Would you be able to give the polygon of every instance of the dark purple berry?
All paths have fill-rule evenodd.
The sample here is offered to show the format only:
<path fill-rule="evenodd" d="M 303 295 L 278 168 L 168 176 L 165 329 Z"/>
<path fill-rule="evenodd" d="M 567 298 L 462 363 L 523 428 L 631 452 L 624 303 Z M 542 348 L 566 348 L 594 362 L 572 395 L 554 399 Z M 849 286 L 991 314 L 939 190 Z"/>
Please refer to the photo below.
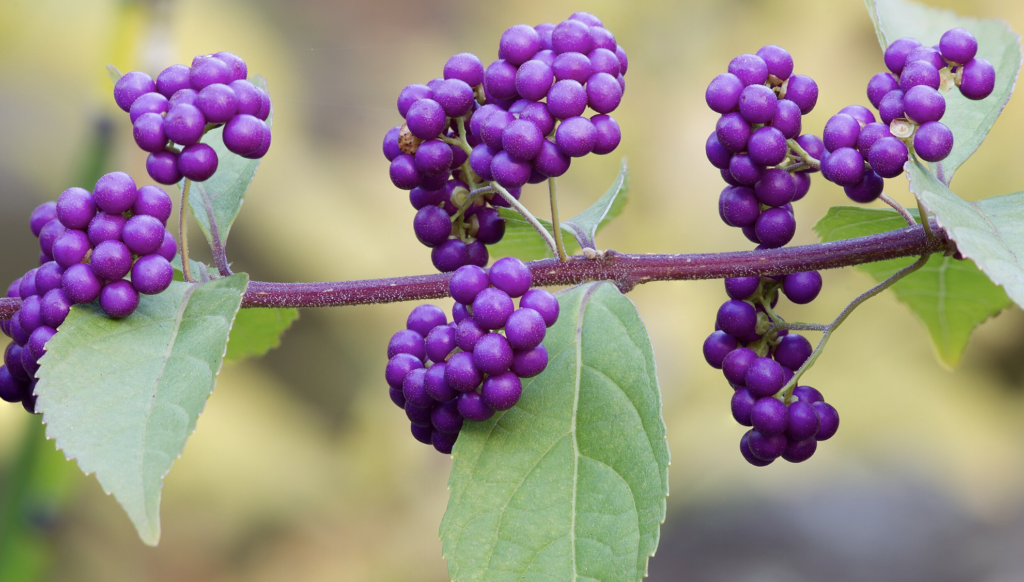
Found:
<path fill-rule="evenodd" d="M 522 385 L 518 376 L 511 372 L 506 372 L 491 376 L 484 380 L 481 390 L 481 397 L 484 403 L 493 410 L 502 411 L 512 408 L 518 401 L 522 393 Z"/>
<path fill-rule="evenodd" d="M 395 333 L 389 341 L 387 349 L 387 356 L 389 359 L 400 353 L 410 354 L 416 357 L 422 361 L 426 359 L 426 352 L 424 346 L 424 338 L 418 333 L 412 330 L 404 329 Z"/>
<path fill-rule="evenodd" d="M 40 302 L 40 314 L 44 324 L 55 329 L 59 327 L 64 321 L 69 313 L 72 302 L 63 288 L 51 290 L 44 295 Z"/>
<path fill-rule="evenodd" d="M 792 302 L 798 304 L 807 304 L 814 300 L 820 292 L 822 284 L 821 274 L 816 271 L 807 271 L 809 272 L 794 273 L 786 276 L 783 282 L 783 291 Z"/>
<path fill-rule="evenodd" d="M 786 405 L 778 399 L 770 397 L 758 399 L 751 411 L 751 423 L 754 429 L 760 433 L 767 436 L 779 434 L 785 431 L 788 425 L 788 417 Z"/>
<path fill-rule="evenodd" d="M 451 357 L 445 366 L 444 377 L 450 387 L 461 392 L 469 392 L 474 390 L 479 386 L 483 379 L 483 375 L 474 363 L 474 355 L 470 352 L 458 352 Z"/>
<path fill-rule="evenodd" d="M 474 348 L 478 340 L 488 332 L 479 326 L 473 318 L 467 318 L 460 322 L 456 329 L 456 343 L 458 348 L 466 352 L 471 352 Z"/>
<path fill-rule="evenodd" d="M 766 357 L 758 357 L 749 366 L 744 377 L 744 384 L 754 396 L 761 398 L 771 396 L 781 390 L 785 382 L 782 367 L 778 362 Z"/>
<path fill-rule="evenodd" d="M 531 164 L 527 162 L 514 160 L 506 151 L 500 151 L 494 156 L 491 164 L 490 171 L 493 180 L 498 182 L 502 186 L 506 188 L 518 188 L 526 184 L 529 180 L 531 176 L 532 170 Z"/>
<path fill-rule="evenodd" d="M 822 174 L 829 180 L 841 186 L 855 186 L 862 180 L 865 172 L 863 155 L 852 147 L 843 147 L 833 151 L 829 157 L 822 162 Z"/>
<path fill-rule="evenodd" d="M 453 400 L 458 396 L 459 392 L 450 386 L 445 379 L 445 374 L 446 364 L 443 362 L 437 362 L 428 369 L 424 381 L 425 390 L 430 397 L 438 402 L 449 402 Z"/>
<path fill-rule="evenodd" d="M 813 402 L 812 405 L 820 421 L 820 427 L 815 436 L 816 440 L 821 441 L 827 440 L 833 436 L 837 432 L 839 425 L 839 416 L 835 408 L 823 401 Z"/>
<path fill-rule="evenodd" d="M 722 369 L 725 376 L 730 383 L 740 386 L 744 386 L 745 382 L 746 374 L 750 366 L 758 357 L 755 351 L 748 348 L 739 348 L 730 352 L 723 360 Z"/>
<path fill-rule="evenodd" d="M 123 111 L 128 112 L 135 100 L 147 93 L 156 91 L 156 85 L 152 78 L 146 73 L 139 71 L 133 71 L 123 75 L 115 84 L 114 91 L 114 97 L 117 104 Z"/>
<path fill-rule="evenodd" d="M 52 258 L 52 248 L 57 239 L 61 237 L 67 230 L 59 221 L 55 219 L 47 223 L 40 232 L 39 239 L 40 248 L 43 254 Z"/>
<path fill-rule="evenodd" d="M 728 187 L 720 194 L 719 209 L 724 222 L 729 225 L 738 227 L 753 226 L 761 213 L 760 204 L 755 194 L 751 189 L 743 187 Z"/>
<path fill-rule="evenodd" d="M 990 62 L 982 58 L 974 58 L 963 65 L 960 91 L 963 96 L 972 100 L 980 100 L 989 96 L 994 90 L 996 71 Z"/>
<path fill-rule="evenodd" d="M 175 64 L 164 69 L 158 76 L 155 83 L 156 90 L 165 97 L 169 98 L 176 92 L 182 89 L 190 88 L 189 77 L 190 69 L 187 65 Z"/>
<path fill-rule="evenodd" d="M 451 454 L 455 443 L 458 437 L 458 433 L 446 433 L 439 431 L 434 431 L 431 436 L 430 444 L 439 452 L 443 454 Z"/>
<path fill-rule="evenodd" d="M 954 28 L 945 32 L 941 37 L 939 43 L 939 49 L 942 55 L 945 59 L 954 63 L 965 64 L 971 61 L 975 57 L 978 47 L 977 41 L 973 34 L 963 28 Z"/>
<path fill-rule="evenodd" d="M 754 190 L 756 196 L 761 203 L 773 207 L 780 207 L 792 202 L 796 193 L 796 184 L 791 174 L 781 169 L 775 168 L 769 168 L 762 174 L 761 178 L 755 185 Z"/>
<path fill-rule="evenodd" d="M 216 172 L 218 165 L 218 158 L 214 149 L 205 143 L 197 143 L 185 147 L 178 156 L 178 169 L 185 178 L 199 182 L 209 179 Z"/>
<path fill-rule="evenodd" d="M 431 423 L 435 430 L 447 434 L 457 434 L 461 429 L 463 425 L 463 418 L 458 411 L 458 403 L 453 399 L 441 405 L 434 408 L 431 414 Z"/>
<path fill-rule="evenodd" d="M 788 244 L 792 239 L 795 233 L 796 225 L 793 215 L 784 208 L 771 208 L 761 213 L 757 219 L 754 228 L 757 238 L 765 248 L 777 248 Z"/>
<path fill-rule="evenodd" d="M 715 77 L 708 86 L 705 93 L 705 98 L 708 105 L 713 111 L 722 114 L 728 113 L 736 110 L 739 104 L 740 95 L 745 86 L 741 80 L 737 76 L 730 73 L 724 73 Z"/>
<path fill-rule="evenodd" d="M 511 297 L 520 297 L 528 291 L 532 282 L 532 276 L 528 267 L 520 260 L 514 257 L 506 257 L 497 261 L 491 268 L 489 274 L 490 283 L 495 287 L 505 292 Z"/>
<path fill-rule="evenodd" d="M 751 451 L 749 441 L 750 436 L 754 431 L 751 430 L 744 434 L 740 442 L 740 451 L 745 460 L 750 464 L 757 467 L 761 467 L 769 465 L 775 460 L 764 460 L 754 455 Z"/>
<path fill-rule="evenodd" d="M 810 386 L 798 386 L 793 390 L 793 394 L 799 401 L 808 402 L 806 403 L 822 402 L 823 398 L 819 391 Z"/>
<path fill-rule="evenodd" d="M 721 330 L 738 339 L 744 338 L 754 331 L 757 321 L 757 314 L 755 308 L 745 301 L 731 300 L 724 303 L 719 309 L 717 315 L 717 324 Z"/>
<path fill-rule="evenodd" d="M 146 166 L 147 172 L 153 180 L 159 183 L 168 185 L 175 184 L 181 180 L 182 176 L 177 167 L 177 155 L 171 152 L 165 151 L 152 153 L 147 157 Z"/>
<path fill-rule="evenodd" d="M 75 187 L 64 191 L 60 196 L 56 205 L 56 216 L 62 225 L 69 229 L 84 230 L 98 210 L 92 194 L 85 189 Z"/>
<path fill-rule="evenodd" d="M 852 200 L 859 203 L 867 203 L 875 200 L 883 193 L 884 187 L 884 181 L 878 174 L 873 171 L 866 171 L 860 183 L 851 187 L 844 187 L 845 194 Z"/>
<path fill-rule="evenodd" d="M 794 442 L 800 441 L 814 437 L 819 432 L 820 422 L 818 416 L 811 402 L 798 401 L 789 405 L 788 410 L 788 415 L 789 421 L 786 429 L 786 435 L 789 440 Z"/>
<path fill-rule="evenodd" d="M 480 372 L 490 375 L 500 374 L 508 370 L 512 363 L 513 351 L 507 339 L 499 333 L 488 333 L 479 339 L 473 349 L 473 363 Z"/>
<path fill-rule="evenodd" d="M 38 268 L 35 279 L 36 294 L 42 296 L 51 290 L 56 289 L 61 287 L 64 269 L 54 261 L 49 261 Z"/>
<path fill-rule="evenodd" d="M 403 353 L 399 353 L 391 358 L 385 368 L 385 378 L 389 386 L 396 389 L 401 389 L 406 376 L 410 371 L 423 367 L 422 361 L 414 355 Z"/>
<path fill-rule="evenodd" d="M 138 306 L 140 298 L 138 293 L 129 281 L 120 280 L 105 285 L 101 291 L 99 298 L 100 307 L 109 317 L 120 319 L 128 316 L 132 314 Z"/>
<path fill-rule="evenodd" d="M 788 441 L 785 449 L 782 454 L 782 458 L 787 461 L 793 463 L 800 463 L 810 458 L 816 450 L 817 446 L 817 440 L 813 438 L 809 438 L 801 441 Z"/>
<path fill-rule="evenodd" d="M 896 75 L 900 75 L 905 67 L 907 57 L 912 51 L 921 46 L 921 43 L 915 39 L 908 37 L 903 37 L 891 43 L 884 53 L 884 61 L 888 69 Z"/>
<path fill-rule="evenodd" d="M 30 352 L 33 358 L 37 360 L 43 357 L 45 350 L 45 346 L 53 337 L 57 332 L 55 329 L 45 325 L 41 325 L 32 332 L 26 347 Z"/>
<path fill-rule="evenodd" d="M 460 414 L 467 420 L 477 422 L 481 422 L 486 420 L 493 416 L 494 410 L 489 407 L 483 400 L 480 394 L 474 391 L 468 391 L 460 395 L 457 400 L 457 407 Z"/>
<path fill-rule="evenodd" d="M 756 430 L 749 431 L 748 447 L 753 456 L 764 461 L 771 461 L 779 457 L 785 450 L 787 443 L 786 437 L 782 434 L 768 435 L 764 435 Z"/>
<path fill-rule="evenodd" d="M 914 134 L 914 150 L 921 159 L 930 162 L 939 162 L 946 158 L 953 148 L 954 140 L 952 132 L 946 125 L 936 121 L 930 121 L 920 126 Z"/>
<path fill-rule="evenodd" d="M 798 74 L 790 77 L 786 83 L 786 91 L 783 97 L 793 102 L 800 108 L 801 113 L 805 115 L 811 112 L 816 104 L 818 96 L 818 88 L 815 82 L 810 77 Z"/>
<path fill-rule="evenodd" d="M 708 364 L 717 369 L 721 369 L 726 356 L 738 347 L 738 341 L 733 337 L 720 330 L 712 333 L 705 341 L 703 345 L 703 353 Z"/>
<path fill-rule="evenodd" d="M 740 93 L 739 106 L 739 111 L 746 120 L 753 124 L 764 124 L 770 122 L 776 113 L 778 99 L 773 91 L 767 85 L 749 85 Z"/>
<path fill-rule="evenodd" d="M 736 76 L 742 81 L 745 86 L 756 85 L 762 85 L 767 82 L 769 72 L 767 64 L 761 57 L 750 54 L 744 54 L 736 57 L 730 61 L 728 68 L 728 72 Z"/>
<path fill-rule="evenodd" d="M 406 401 L 404 408 L 408 419 L 414 425 L 423 427 L 430 430 L 431 422 L 431 406 L 423 407 L 416 406 L 410 402 Z M 429 441 L 424 444 L 430 444 Z"/>
<path fill-rule="evenodd" d="M 856 146 L 861 128 L 860 123 L 852 116 L 845 114 L 838 114 L 829 119 L 825 126 L 823 136 L 823 141 L 827 150 L 833 152 L 841 148 L 851 148 Z"/>
<path fill-rule="evenodd" d="M 813 350 L 809 341 L 799 334 L 791 333 L 782 338 L 776 347 L 773 355 L 775 360 L 783 366 L 792 370 L 798 370 L 810 356 Z"/>
<path fill-rule="evenodd" d="M 946 103 L 944 97 L 935 89 L 922 85 L 917 85 L 904 94 L 904 107 L 905 115 L 911 120 L 918 124 L 940 120 L 945 113 Z"/>
<path fill-rule="evenodd" d="M 433 406 L 434 400 L 427 394 L 424 384 L 424 378 L 427 372 L 426 368 L 417 368 L 410 371 L 405 377 L 403 381 L 402 390 L 408 404 L 422 408 L 429 408 Z"/>
<path fill-rule="evenodd" d="M 531 350 L 514 353 L 511 369 L 513 373 L 521 378 L 534 377 L 541 373 L 546 367 L 548 363 L 548 354 L 546 348 L 541 344 Z"/>
<path fill-rule="evenodd" d="M 785 137 L 779 129 L 767 126 L 755 130 L 751 135 L 748 141 L 748 149 L 751 160 L 761 166 L 774 166 L 780 164 L 786 157 L 788 150 Z"/>
<path fill-rule="evenodd" d="M 75 303 L 90 303 L 99 297 L 103 283 L 93 272 L 89 265 L 83 264 L 76 264 L 69 267 L 65 272 L 62 279 L 62 286 L 71 301 Z"/>
<path fill-rule="evenodd" d="M 895 137 L 882 137 L 876 141 L 869 151 L 868 159 L 873 171 L 883 178 L 891 178 L 900 175 L 903 171 L 904 165 L 907 161 L 909 153 L 905 144 Z"/>
<path fill-rule="evenodd" d="M 872 106 L 878 109 L 883 97 L 890 92 L 899 89 L 899 84 L 897 78 L 890 73 L 882 72 L 873 76 L 868 83 L 867 88 L 867 95 Z"/>
<path fill-rule="evenodd" d="M 456 348 L 456 328 L 447 325 L 443 325 L 434 328 L 426 337 L 425 346 L 425 356 L 434 362 L 444 362 L 448 356 Z"/>
<path fill-rule="evenodd" d="M 905 93 L 915 86 L 924 85 L 937 90 L 941 82 L 941 78 L 938 70 L 931 63 L 924 61 L 908 62 L 900 75 L 900 89 Z"/>
<path fill-rule="evenodd" d="M 521 296 L 519 304 L 520 308 L 529 308 L 535 310 L 542 316 L 547 327 L 554 325 L 558 318 L 559 312 L 559 304 L 557 298 L 549 292 L 543 289 L 531 289 Z"/>
<path fill-rule="evenodd" d="M 720 118 L 716 125 L 716 135 L 722 146 L 734 153 L 745 151 L 752 131 L 751 124 L 743 118 L 741 114 L 737 113 L 727 113 Z"/>
<path fill-rule="evenodd" d="M 139 293 L 150 295 L 161 293 L 168 288 L 173 280 L 174 271 L 169 261 L 159 254 L 151 254 L 139 258 L 131 269 L 132 279 L 132 284 Z"/>
<path fill-rule="evenodd" d="M 802 127 L 802 115 L 799 108 L 794 102 L 787 100 L 778 100 L 776 111 L 770 126 L 780 131 L 785 139 L 794 139 L 800 134 Z"/>
<path fill-rule="evenodd" d="M 546 324 L 541 314 L 529 308 L 519 308 L 508 319 L 505 326 L 505 333 L 511 347 L 518 351 L 533 349 L 543 341 L 546 331 Z"/>

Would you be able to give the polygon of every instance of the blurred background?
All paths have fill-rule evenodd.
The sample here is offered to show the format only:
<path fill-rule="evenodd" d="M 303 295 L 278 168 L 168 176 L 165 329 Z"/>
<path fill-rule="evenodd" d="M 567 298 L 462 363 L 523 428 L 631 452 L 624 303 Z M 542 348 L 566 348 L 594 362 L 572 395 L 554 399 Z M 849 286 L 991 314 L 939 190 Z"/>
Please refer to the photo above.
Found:
<path fill-rule="evenodd" d="M 803 130 L 818 133 L 829 116 L 850 103 L 866 104 L 865 83 L 883 67 L 875 34 L 861 2 L 673 1 L 523 0 L 509 4 L 463 0 L 357 2 L 241 0 L 5 0 L 0 11 L 0 277 L 11 281 L 33 265 L 38 252 L 26 222 L 31 209 L 73 185 L 89 187 L 99 173 L 122 169 L 149 184 L 127 115 L 116 108 L 105 64 L 152 73 L 200 54 L 230 49 L 268 79 L 275 110 L 274 144 L 251 189 L 227 250 L 236 270 L 269 282 L 356 279 L 432 272 L 428 251 L 414 239 L 406 194 L 391 186 L 379 144 L 397 119 L 394 102 L 402 86 L 439 76 L 448 56 L 468 50 L 491 62 L 502 30 L 515 23 L 559 22 L 575 10 L 594 12 L 630 54 L 627 92 L 616 117 L 623 126 L 624 142 L 612 156 L 580 159 L 560 182 L 564 216 L 582 210 L 613 181 L 622 155 L 629 158 L 633 184 L 625 214 L 602 234 L 601 247 L 631 252 L 706 252 L 746 249 L 749 243 L 715 216 L 721 177 L 706 161 L 702 147 L 717 118 L 703 103 L 704 87 L 734 56 L 773 42 L 792 51 L 797 71 L 816 78 L 822 93 Z M 701 357 L 701 344 L 724 297 L 721 281 L 650 284 L 630 293 L 646 320 L 658 359 L 671 452 L 669 512 L 650 579 L 755 581 L 850 580 L 1024 580 L 1024 358 L 1024 317 L 1016 307 L 979 328 L 959 370 L 939 366 L 923 325 L 888 293 L 864 305 L 840 330 L 807 378 L 843 416 L 840 434 L 806 464 L 751 468 L 736 451 L 742 431 L 729 416 L 729 386 Z M 411 439 L 405 417 L 389 402 L 382 377 L 387 339 L 403 326 L 410 304 L 304 311 L 280 348 L 260 360 L 226 365 L 197 429 L 163 488 L 163 540 L 158 548 L 144 547 L 117 503 L 44 440 L 38 419 L 13 406 L 0 406 L 0 580 L 253 582 L 277 580 L 447 581 L 437 530 L 446 505 L 450 460 Z M 968 200 L 1024 188 L 1018 157 L 1024 145 L 1024 102 L 1013 98 L 989 138 L 952 184 Z M 872 281 L 850 269 L 825 273 L 825 292 L 813 305 L 780 307 L 792 320 L 827 321 Z M 798 204 L 798 244 L 815 242 L 811 227 L 829 206 L 848 202 L 840 189 L 816 177 L 810 195 Z M 931 1 L 969 15 L 1005 18 L 1016 31 L 1024 30 L 1024 4 L 1014 0 Z M 544 191 L 528 186 L 523 201 L 543 217 Z M 895 178 L 890 194 L 909 203 L 904 180 Z"/>

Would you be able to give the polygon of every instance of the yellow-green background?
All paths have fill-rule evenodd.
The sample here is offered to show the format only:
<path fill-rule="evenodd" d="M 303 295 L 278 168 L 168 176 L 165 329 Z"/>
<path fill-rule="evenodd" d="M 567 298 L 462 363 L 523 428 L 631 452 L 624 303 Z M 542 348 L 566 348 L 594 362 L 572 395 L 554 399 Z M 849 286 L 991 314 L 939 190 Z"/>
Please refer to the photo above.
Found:
<path fill-rule="evenodd" d="M 125 170 L 145 184 L 144 154 L 132 143 L 130 122 L 113 102 L 105 64 L 151 72 L 201 53 L 231 50 L 268 79 L 275 109 L 274 140 L 231 235 L 228 256 L 254 279 L 282 281 L 357 279 L 432 272 L 428 251 L 414 240 L 407 195 L 391 186 L 380 145 L 384 132 L 399 121 L 394 102 L 403 85 L 438 77 L 448 55 L 468 50 L 491 62 L 502 30 L 515 23 L 557 22 L 580 8 L 598 14 L 630 54 L 625 97 L 617 113 L 624 139 L 615 154 L 578 160 L 560 184 L 564 212 L 571 216 L 605 190 L 626 155 L 632 172 L 631 202 L 598 244 L 629 252 L 708 252 L 749 248 L 741 234 L 718 221 L 716 206 L 721 179 L 704 157 L 703 144 L 717 117 L 703 104 L 704 87 L 735 55 L 774 42 L 792 51 L 798 72 L 811 75 L 821 87 L 817 108 L 804 120 L 804 130 L 819 133 L 827 117 L 849 103 L 866 104 L 865 82 L 883 66 L 876 38 L 861 2 L 522 0 L 506 3 L 460 0 L 363 2 L 203 0 L 137 2 L 46 0 L 7 0 L 0 5 L 0 276 L 6 283 L 31 267 L 37 252 L 26 222 L 30 209 L 75 184 L 91 136 L 105 119 L 113 125 L 114 150 L 103 171 Z M 445 507 L 450 460 L 412 440 L 403 414 L 388 401 L 382 375 L 387 338 L 403 325 L 410 304 L 305 311 L 279 350 L 262 360 L 226 365 L 196 432 L 165 482 L 161 546 L 143 547 L 116 502 L 69 464 L 66 501 L 42 523 L 44 580 L 100 581 L 447 580 L 436 531 Z M 978 531 L 1006 533 L 1014 543 L 992 546 L 985 564 L 1011 562 L 1024 538 L 1024 360 L 1024 318 L 1017 307 L 979 328 L 959 370 L 940 368 L 922 325 L 888 294 L 863 306 L 839 331 L 807 377 L 842 414 L 842 429 L 809 463 L 752 469 L 737 454 L 741 431 L 728 414 L 729 389 L 719 372 L 704 364 L 700 348 L 724 295 L 720 281 L 648 284 L 630 294 L 645 319 L 657 354 L 671 451 L 669 514 L 662 551 L 652 564 L 659 580 L 680 579 L 688 569 L 662 557 L 686 555 L 691 515 L 733 523 L 735 532 L 761 531 L 736 508 L 814 504 L 806 519 L 828 524 L 836 548 L 863 548 L 886 536 L 927 540 L 937 525 L 912 502 L 928 495 L 960 517 L 949 544 L 920 549 L 956 563 Z M 1024 147 L 1024 106 L 1016 96 L 978 153 L 958 174 L 953 189 L 969 200 L 1024 189 L 1019 153 Z M 792 319 L 825 321 L 870 283 L 868 276 L 850 270 L 825 273 L 825 291 L 813 305 L 780 307 Z M 815 177 L 809 196 L 797 205 L 797 243 L 814 242 L 811 226 L 827 207 L 847 202 L 840 189 Z M 0 408 L 0 478 L 9 479 L 30 418 L 16 406 Z M 971 15 L 1002 18 L 1024 31 L 1024 4 L 1011 0 L 935 2 Z M 830 515 L 858 496 L 891 498 L 897 509 L 865 522 Z M 781 537 L 762 538 L 778 564 L 798 564 L 810 558 Z M 723 558 L 689 579 L 717 579 L 744 557 L 726 553 L 732 541 L 722 539 Z M 531 186 L 522 200 L 543 217 L 543 194 Z M 891 193 L 908 203 L 904 178 L 891 179 Z M 744 580 L 797 579 L 757 570 Z M 888 525 L 906 507 L 897 536 Z"/>

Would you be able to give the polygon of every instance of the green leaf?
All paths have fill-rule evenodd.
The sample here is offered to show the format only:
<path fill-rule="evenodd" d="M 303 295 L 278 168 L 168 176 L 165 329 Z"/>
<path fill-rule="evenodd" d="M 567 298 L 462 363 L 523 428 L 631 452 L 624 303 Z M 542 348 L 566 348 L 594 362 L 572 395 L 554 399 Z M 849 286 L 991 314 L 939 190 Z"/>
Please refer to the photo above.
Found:
<path fill-rule="evenodd" d="M 39 373 L 37 410 L 42 412 L 48 435 L 69 459 L 76 459 L 83 473 L 94 473 L 105 491 L 114 495 L 124 508 L 145 543 L 155 545 L 160 538 L 159 507 L 163 479 L 181 453 L 212 390 L 225 353 L 229 333 L 249 278 L 244 273 L 198 285 L 176 283 L 159 295 L 143 297 L 136 312 L 123 320 L 108 319 L 95 304 L 74 307 L 57 336 L 48 343 Z"/>
<path fill-rule="evenodd" d="M 503 580 L 566 580 L 639 581 L 645 576 L 648 557 L 656 550 L 666 509 L 669 455 L 654 356 L 649 337 L 634 305 L 611 284 L 603 281 L 573 288 L 560 295 L 561 314 L 544 343 L 550 354 L 550 365 L 541 375 L 524 381 L 523 396 L 517 406 L 483 423 L 466 423 L 454 448 L 449 503 L 440 531 L 451 579 L 460 582 Z"/>
<path fill-rule="evenodd" d="M 490 257 L 494 259 L 510 256 L 514 256 L 524 261 L 538 260 L 544 258 L 550 258 L 554 256 L 544 240 L 534 227 L 517 212 L 510 208 L 499 207 L 497 210 L 506 223 L 505 234 L 500 242 L 488 247 Z M 574 254 L 580 251 L 574 239 L 575 232 L 566 225 L 562 223 L 563 241 L 567 254 Z M 542 226 L 553 235 L 554 230 L 550 221 L 538 219 Z"/>
<path fill-rule="evenodd" d="M 231 332 L 225 357 L 226 360 L 239 360 L 251 357 L 258 357 L 279 346 L 281 336 L 299 316 L 298 310 L 291 308 L 248 308 L 240 310 L 236 317 Z"/>
<path fill-rule="evenodd" d="M 582 212 L 560 224 L 567 254 L 577 254 L 581 247 L 596 248 L 594 239 L 597 233 L 621 213 L 627 201 L 629 186 L 629 177 L 625 160 L 623 160 L 619 175 L 605 194 Z M 490 256 L 494 259 L 512 255 L 525 261 L 549 258 L 554 256 L 545 242 L 536 229 L 517 212 L 510 208 L 498 208 L 499 213 L 506 221 L 505 235 L 500 242 L 489 247 Z M 544 228 L 553 235 L 554 230 L 550 221 L 538 219 Z"/>
<path fill-rule="evenodd" d="M 120 79 L 123 75 L 117 67 L 112 64 L 107 64 L 106 68 L 108 75 L 112 83 L 116 84 Z"/>
<path fill-rule="evenodd" d="M 1011 304 L 1003 290 L 994 284 L 970 260 L 959 260 L 937 254 L 931 257 L 924 267 L 895 284 L 892 288 L 898 299 L 904 303 L 922 320 L 929 332 L 940 360 L 948 366 L 954 366 L 958 364 L 972 332 L 977 326 Z M 856 207 L 832 207 L 814 228 L 824 242 L 828 242 L 880 233 L 906 227 L 906 222 L 893 210 Z M 913 262 L 914 258 L 902 258 L 857 266 L 880 282 Z M 917 209 L 910 211 L 917 217 Z"/>
<path fill-rule="evenodd" d="M 989 97 L 980 101 L 968 100 L 955 88 L 944 94 L 948 106 L 942 122 L 950 127 L 954 135 L 954 148 L 946 159 L 935 165 L 935 173 L 948 185 L 954 173 L 979 147 L 1005 106 L 1011 95 L 1021 67 L 1022 57 L 1020 37 L 1002 20 L 964 17 L 948 10 L 937 9 L 903 0 L 864 0 L 874 25 L 883 51 L 894 40 L 907 36 L 915 38 L 927 46 L 935 45 L 945 31 L 955 27 L 966 28 L 975 35 L 979 43 L 978 56 L 991 62 L 996 72 L 995 89 Z"/>
<path fill-rule="evenodd" d="M 935 214 L 937 222 L 944 228 L 962 255 L 973 260 L 985 275 L 995 283 L 1002 286 L 1010 297 L 1020 306 L 1024 306 L 1024 192 L 988 198 L 975 202 L 967 202 L 953 193 L 918 162 L 914 161 L 907 164 L 911 191 L 921 200 L 927 210 Z"/>
<path fill-rule="evenodd" d="M 192 182 L 189 204 L 193 214 L 211 245 L 213 244 L 212 223 L 216 224 L 221 244 L 226 245 L 231 227 L 241 208 L 244 198 L 262 159 L 247 159 L 230 152 L 222 142 L 223 125 L 222 126 L 208 132 L 202 140 L 214 149 L 218 158 L 218 167 L 214 176 L 204 182 Z M 250 80 L 256 85 L 266 90 L 267 86 L 265 79 L 256 75 Z M 272 127 L 273 109 L 265 122 Z M 179 190 L 184 188 L 184 180 L 178 184 Z"/>
<path fill-rule="evenodd" d="M 629 177 L 626 163 L 623 159 L 620 172 L 615 181 L 604 195 L 584 211 L 565 221 L 565 226 L 571 229 L 581 247 L 597 249 L 595 241 L 597 232 L 616 217 L 620 215 L 627 201 L 629 186 Z"/>

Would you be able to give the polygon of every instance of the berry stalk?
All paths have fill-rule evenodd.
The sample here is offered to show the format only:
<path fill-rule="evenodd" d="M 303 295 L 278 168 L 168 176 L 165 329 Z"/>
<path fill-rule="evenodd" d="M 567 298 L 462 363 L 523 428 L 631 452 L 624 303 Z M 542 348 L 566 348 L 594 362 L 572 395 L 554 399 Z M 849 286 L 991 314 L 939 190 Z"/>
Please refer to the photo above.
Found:
<path fill-rule="evenodd" d="M 186 282 L 192 282 L 189 259 L 187 232 L 187 210 L 191 184 L 191 180 L 185 179 L 179 211 L 179 242 L 180 254 L 182 262 L 182 271 L 183 277 Z"/>
<path fill-rule="evenodd" d="M 557 193 L 555 177 L 548 178 L 550 203 L 551 207 L 551 219 L 554 235 L 555 242 L 557 247 L 557 256 L 561 262 L 567 261 L 567 257 L 564 246 L 562 233 L 560 227 L 557 202 Z"/>

